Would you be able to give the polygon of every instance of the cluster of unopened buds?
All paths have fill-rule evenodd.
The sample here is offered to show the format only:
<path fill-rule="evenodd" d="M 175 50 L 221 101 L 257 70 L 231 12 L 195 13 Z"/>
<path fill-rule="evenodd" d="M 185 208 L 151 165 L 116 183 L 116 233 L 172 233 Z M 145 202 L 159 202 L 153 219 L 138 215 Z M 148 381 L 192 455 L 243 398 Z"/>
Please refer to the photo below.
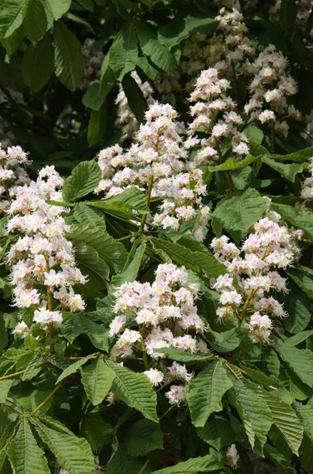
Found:
<path fill-rule="evenodd" d="M 176 379 L 186 383 L 192 378 L 192 374 L 187 373 L 185 366 L 174 362 L 171 367 L 164 367 L 165 354 L 153 350 L 164 348 L 173 348 L 193 353 L 204 353 L 209 352 L 206 343 L 198 336 L 187 333 L 189 332 L 201 334 L 206 328 L 205 324 L 197 313 L 197 308 L 195 304 L 199 290 L 198 285 L 191 283 L 185 267 L 180 268 L 172 264 L 162 264 L 157 267 L 155 280 L 152 284 L 135 282 L 123 284 L 115 293 L 116 299 L 114 307 L 115 316 L 110 325 L 109 337 L 118 337 L 111 351 L 111 357 L 115 360 L 122 360 L 126 358 L 136 357 L 140 354 L 146 365 L 146 374 L 154 386 L 172 379 Z M 188 386 L 172 385 L 166 395 L 172 404 L 185 400 Z M 155 367 L 148 369 L 148 356 Z"/>
<path fill-rule="evenodd" d="M 48 331 L 59 327 L 63 321 L 62 310 L 78 311 L 84 309 L 85 305 L 80 294 L 75 294 L 73 286 L 79 283 L 84 284 L 87 280 L 76 267 L 72 245 L 65 237 L 68 228 L 61 214 L 68 210 L 62 206 L 46 204 L 46 200 L 62 201 L 62 188 L 63 180 L 55 170 L 53 166 L 47 166 L 40 171 L 37 181 L 17 188 L 16 195 L 7 212 L 9 216 L 7 226 L 7 233 L 14 233 L 15 241 L 6 257 L 7 263 L 11 268 L 10 277 L 10 283 L 13 287 L 13 304 L 20 309 L 29 308 L 34 310 L 33 323 L 39 323 L 42 328 Z M 23 320 L 16 327 L 12 333 L 25 337 L 32 332 L 32 328 L 27 326 Z"/>
<path fill-rule="evenodd" d="M 227 273 L 219 277 L 213 284 L 213 288 L 220 294 L 219 299 L 221 306 L 216 310 L 220 321 L 224 321 L 235 316 L 239 321 L 240 326 L 244 323 L 250 334 L 251 339 L 255 342 L 270 343 L 270 334 L 273 327 L 273 319 L 287 317 L 282 305 L 271 295 L 271 291 L 287 293 L 286 279 L 281 276 L 277 270 L 286 268 L 294 263 L 299 257 L 299 251 L 296 242 L 304 236 L 301 230 L 292 231 L 283 224 L 280 215 L 272 211 L 268 211 L 267 216 L 259 221 L 254 226 L 254 232 L 249 235 L 240 249 L 225 236 L 213 239 L 211 246 L 215 253 L 216 258 L 227 267 Z"/>
<path fill-rule="evenodd" d="M 178 231 L 184 223 L 188 222 L 189 226 L 186 230 L 191 233 L 199 240 L 203 240 L 205 227 L 210 215 L 210 209 L 202 204 L 202 198 L 206 193 L 206 188 L 203 183 L 201 170 L 194 168 L 191 162 L 187 161 L 188 154 L 183 145 L 184 126 L 176 121 L 177 113 L 169 104 L 163 104 L 153 103 L 145 114 L 146 123 L 141 125 L 137 134 L 135 143 L 125 153 L 118 145 L 102 150 L 99 154 L 98 163 L 102 171 L 102 178 L 96 190 L 96 194 L 104 190 L 106 198 L 120 193 L 125 189 L 133 185 L 147 192 L 147 204 L 156 201 L 162 201 L 159 207 L 162 212 L 154 215 L 152 224 Z"/>
<path fill-rule="evenodd" d="M 13 199 L 16 194 L 18 187 L 19 186 L 28 182 L 29 180 L 27 173 L 21 165 L 26 165 L 29 163 L 26 152 L 24 152 L 20 146 L 14 146 L 8 147 L 6 151 L 2 149 L 0 143 L 0 213 L 9 208 L 11 200 Z"/>

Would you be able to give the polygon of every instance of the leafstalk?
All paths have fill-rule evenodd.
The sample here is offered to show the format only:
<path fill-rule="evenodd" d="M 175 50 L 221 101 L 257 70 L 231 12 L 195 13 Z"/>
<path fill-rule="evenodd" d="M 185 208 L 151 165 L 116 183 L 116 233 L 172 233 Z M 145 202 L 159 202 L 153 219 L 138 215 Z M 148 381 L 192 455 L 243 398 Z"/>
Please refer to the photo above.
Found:
<path fill-rule="evenodd" d="M 150 457 L 150 459 L 149 457 L 143 466 L 138 473 L 139 474 L 143 474 L 143 473 L 145 470 L 147 466 L 148 466 L 152 459 L 152 457 Z"/>
<path fill-rule="evenodd" d="M 44 401 L 32 412 L 32 416 L 33 415 L 43 407 L 55 394 L 62 386 L 63 384 L 63 379 L 60 384 L 56 387 Z"/>
<path fill-rule="evenodd" d="M 160 415 L 162 416 L 158 418 L 159 423 L 162 418 L 163 418 L 169 413 L 176 407 L 176 405 L 172 405 L 163 415 Z"/>
<path fill-rule="evenodd" d="M 151 195 L 153 183 L 153 176 L 150 176 L 148 184 L 147 198 L 146 201 L 147 206 L 149 207 L 151 202 Z M 143 233 L 144 227 L 146 220 L 147 214 L 144 214 L 143 218 L 142 216 L 141 226 L 139 232 L 139 233 Z"/>
<path fill-rule="evenodd" d="M 11 374 L 1 377 L 0 376 L 0 381 L 14 377 L 21 374 L 25 372 L 25 370 L 24 370 Z"/>

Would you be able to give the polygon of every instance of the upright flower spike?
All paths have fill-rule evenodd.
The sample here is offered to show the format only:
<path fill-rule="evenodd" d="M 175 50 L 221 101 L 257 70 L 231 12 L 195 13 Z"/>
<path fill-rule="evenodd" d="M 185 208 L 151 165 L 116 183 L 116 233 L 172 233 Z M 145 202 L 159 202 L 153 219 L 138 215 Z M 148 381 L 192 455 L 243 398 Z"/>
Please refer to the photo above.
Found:
<path fill-rule="evenodd" d="M 99 153 L 98 162 L 102 172 L 102 178 L 96 190 L 97 193 L 104 191 L 107 198 L 120 193 L 125 189 L 133 185 L 147 192 L 147 205 L 156 200 L 160 202 L 159 208 L 161 212 L 155 214 L 152 221 L 154 225 L 175 230 L 179 230 L 184 223 L 191 223 L 187 231 L 195 236 L 199 240 L 204 240 L 205 228 L 210 215 L 210 209 L 202 204 L 202 198 L 206 193 L 206 188 L 203 183 L 201 170 L 197 169 L 188 159 L 188 154 L 183 145 L 183 138 L 184 128 L 181 123 L 177 122 L 177 112 L 168 104 L 153 103 L 146 113 L 146 123 L 140 125 L 135 142 L 126 153 L 117 145 L 103 150 Z"/>
<path fill-rule="evenodd" d="M 21 165 L 27 165 L 29 162 L 27 157 L 28 153 L 23 151 L 20 146 L 15 146 L 7 147 L 7 150 L 2 149 L 0 143 L 0 214 L 8 209 L 11 201 L 16 194 L 18 187 L 19 186 L 29 182 L 29 178 L 27 173 Z"/>
<path fill-rule="evenodd" d="M 34 323 L 40 323 L 42 328 L 49 330 L 59 327 L 63 322 L 62 310 L 69 310 L 73 312 L 84 309 L 85 305 L 80 295 L 74 293 L 73 286 L 78 283 L 84 284 L 86 279 L 75 265 L 74 251 L 71 243 L 66 240 L 66 233 L 70 227 L 66 225 L 61 214 L 68 210 L 60 206 L 51 206 L 47 204 L 46 200 L 62 201 L 62 188 L 63 180 L 55 170 L 53 166 L 47 166 L 40 171 L 37 181 L 17 188 L 16 197 L 12 202 L 8 210 L 9 217 L 6 232 L 15 234 L 17 240 L 12 246 L 7 256 L 7 262 L 11 268 L 10 277 L 14 298 L 14 305 L 20 308 L 34 308 Z M 21 322 L 15 329 L 14 333 L 26 336 L 31 330 Z"/>
<path fill-rule="evenodd" d="M 162 264 L 157 267 L 155 280 L 152 284 L 135 282 L 123 284 L 115 293 L 116 299 L 113 311 L 118 315 L 111 321 L 109 336 L 118 338 L 111 351 L 111 357 L 116 360 L 135 357 L 141 353 L 146 369 L 145 373 L 154 386 L 174 380 L 179 381 L 185 385 L 172 385 L 170 391 L 165 394 L 169 399 L 171 404 L 178 404 L 185 401 L 189 382 L 193 376 L 193 373 L 188 373 L 185 366 L 176 362 L 167 367 L 165 363 L 166 354 L 154 351 L 154 349 L 169 347 L 193 353 L 206 353 L 208 349 L 205 342 L 199 337 L 188 333 L 201 333 L 206 329 L 204 323 L 199 316 L 195 304 L 198 290 L 198 286 L 190 282 L 188 274 L 184 267 L 180 268 L 172 264 Z M 125 328 L 126 322 L 129 327 Z M 147 358 L 150 357 L 150 364 Z"/>
<path fill-rule="evenodd" d="M 296 243 L 301 236 L 297 231 L 293 231 L 281 223 L 281 215 L 269 210 L 266 217 L 257 222 L 254 226 L 254 232 L 249 235 L 240 249 L 230 242 L 228 237 L 214 238 L 211 245 L 217 259 L 227 267 L 227 273 L 219 277 L 213 284 L 213 288 L 220 294 L 219 301 L 221 305 L 217 310 L 218 317 L 221 322 L 230 317 L 237 317 L 240 326 L 245 322 L 244 327 L 248 329 L 253 342 L 270 343 L 270 334 L 273 324 L 269 314 L 273 319 L 287 317 L 282 305 L 274 297 L 277 292 L 288 292 L 286 284 L 287 280 L 280 275 L 277 270 L 292 265 L 299 257 L 299 250 Z"/>
<path fill-rule="evenodd" d="M 292 117 L 298 120 L 300 119 L 300 113 L 293 105 L 289 105 L 287 101 L 287 97 L 293 95 L 297 92 L 297 86 L 295 81 L 291 76 L 286 73 L 288 62 L 281 52 L 276 50 L 275 45 L 269 45 L 256 59 L 252 64 L 248 61 L 241 67 L 241 73 L 249 75 L 253 77 L 249 87 L 251 98 L 244 108 L 245 113 L 250 116 L 249 121 L 258 121 L 263 124 L 268 123 L 272 131 L 272 138 L 275 143 L 275 135 L 278 134 L 286 138 L 288 134 L 289 126 L 285 119 Z"/>
<path fill-rule="evenodd" d="M 195 146 L 199 147 L 194 159 L 195 166 L 201 166 L 205 164 L 219 164 L 229 157 L 235 156 L 238 161 L 242 159 L 249 153 L 248 139 L 244 133 L 239 132 L 239 127 L 244 123 L 241 115 L 234 110 L 236 105 L 230 96 L 226 96 L 226 92 L 230 87 L 230 82 L 225 79 L 220 79 L 216 69 L 210 68 L 202 72 L 196 83 L 195 90 L 191 93 L 189 101 L 196 103 L 190 107 L 190 113 L 194 120 L 189 125 L 189 138 L 185 143 L 185 147 L 188 149 Z M 225 157 L 222 155 L 221 146 L 225 139 L 231 139 L 231 146 L 229 152 Z M 208 138 L 199 139 L 197 133 L 207 136 Z"/>

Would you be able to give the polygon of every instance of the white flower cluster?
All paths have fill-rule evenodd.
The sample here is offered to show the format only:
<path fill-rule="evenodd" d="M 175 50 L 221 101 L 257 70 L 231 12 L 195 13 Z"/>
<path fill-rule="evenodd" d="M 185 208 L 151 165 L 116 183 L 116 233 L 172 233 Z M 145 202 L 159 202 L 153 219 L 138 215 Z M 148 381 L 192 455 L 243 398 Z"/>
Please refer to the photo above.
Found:
<path fill-rule="evenodd" d="M 7 233 L 15 232 L 16 241 L 12 246 L 7 256 L 7 261 L 11 268 L 10 279 L 13 286 L 14 306 L 21 308 L 35 308 L 34 323 L 40 323 L 42 328 L 59 327 L 63 320 L 61 310 L 68 310 L 72 311 L 83 310 L 85 306 L 81 296 L 73 291 L 73 285 L 79 283 L 84 284 L 86 279 L 75 265 L 74 254 L 71 242 L 67 241 L 65 237 L 68 228 L 61 214 L 67 210 L 63 206 L 47 205 L 46 200 L 62 201 L 62 188 L 63 180 L 55 170 L 53 166 L 47 166 L 40 171 L 37 181 L 17 188 L 16 198 L 12 201 L 8 211 L 9 217 L 7 225 Z M 26 336 L 31 330 L 22 321 L 15 329 L 14 333 Z"/>
<path fill-rule="evenodd" d="M 305 179 L 302 185 L 301 194 L 301 198 L 305 200 L 313 198 L 313 158 L 310 159 L 310 164 L 306 169 L 310 172 L 311 176 Z"/>
<path fill-rule="evenodd" d="M 237 464 L 240 458 L 237 451 L 236 446 L 237 445 L 233 444 L 227 449 L 226 454 L 226 464 L 234 469 L 238 468 Z"/>
<path fill-rule="evenodd" d="M 120 193 L 129 186 L 133 185 L 147 191 L 147 203 L 149 204 L 154 201 L 163 201 L 160 206 L 161 212 L 154 215 L 153 224 L 160 226 L 165 229 L 170 228 L 177 231 L 184 222 L 191 222 L 192 228 L 188 232 L 193 234 L 199 241 L 204 239 L 204 229 L 210 214 L 209 208 L 202 205 L 202 198 L 206 193 L 206 188 L 203 184 L 202 171 L 195 168 L 191 170 L 191 163 L 187 161 L 188 154 L 183 145 L 183 126 L 175 120 L 178 113 L 168 104 L 153 103 L 145 114 L 146 123 L 140 125 L 136 142 L 128 151 L 124 152 L 118 145 L 102 150 L 99 154 L 98 163 L 102 171 L 102 178 L 96 191 L 98 193 L 104 190 L 106 198 Z"/>
<path fill-rule="evenodd" d="M 114 125 L 118 128 L 124 126 L 124 137 L 132 137 L 139 127 L 139 123 L 135 116 L 129 107 L 127 98 L 121 83 L 119 85 L 119 93 L 115 101 L 118 106 L 117 113 L 118 117 Z M 148 105 L 154 104 L 154 100 L 152 96 L 154 90 L 146 80 L 143 84 L 137 72 L 132 70 L 131 75 L 132 77 L 140 88 L 143 95 L 146 100 Z"/>
<path fill-rule="evenodd" d="M 100 67 L 102 61 L 105 55 L 100 51 L 93 52 L 94 39 L 87 38 L 81 48 L 82 53 L 86 59 L 86 65 L 84 71 L 84 82 L 81 89 L 87 89 L 96 79 L 100 77 L 101 68 Z"/>
<path fill-rule="evenodd" d="M 114 360 L 127 357 L 135 357 L 138 353 L 142 353 L 144 358 L 148 355 L 160 367 L 150 369 L 145 372 L 154 386 L 175 378 L 187 384 L 193 375 L 187 373 L 185 366 L 174 362 L 171 367 L 162 368 L 162 361 L 166 356 L 161 352 L 154 352 L 154 349 L 165 348 L 173 348 L 194 353 L 206 353 L 208 349 L 206 343 L 197 337 L 188 333 L 189 331 L 200 333 L 205 330 L 205 325 L 197 313 L 197 308 L 194 303 L 198 292 L 198 285 L 191 283 L 185 267 L 180 268 L 172 264 L 162 264 L 157 267 L 155 280 L 152 284 L 135 282 L 123 284 L 115 293 L 116 299 L 114 310 L 117 315 L 110 324 L 109 338 L 119 336 L 111 351 L 111 356 Z M 179 403 L 184 400 L 187 388 L 180 386 L 172 386 L 167 395 L 171 403 Z M 125 326 L 132 326 L 138 325 L 135 330 Z"/>
<path fill-rule="evenodd" d="M 289 126 L 285 119 L 288 117 L 293 117 L 298 120 L 300 119 L 300 112 L 292 105 L 288 105 L 287 101 L 287 97 L 293 95 L 297 92 L 296 82 L 290 75 L 286 74 L 286 69 L 288 64 L 287 60 L 280 51 L 276 51 L 275 45 L 269 45 L 264 51 L 260 53 L 254 63 L 246 62 L 241 69 L 242 73 L 250 75 L 253 79 L 249 86 L 251 97 L 249 101 L 244 108 L 246 114 L 250 116 L 250 121 L 259 121 L 263 124 L 268 123 L 274 135 L 277 133 L 285 137 L 288 135 Z"/>
<path fill-rule="evenodd" d="M 246 35 L 248 30 L 243 20 L 243 15 L 237 9 L 233 8 L 231 12 L 228 11 L 223 7 L 215 19 L 220 22 L 213 37 L 209 40 L 204 52 L 207 57 L 207 65 L 213 67 L 218 70 L 220 76 L 229 79 L 236 80 L 236 66 L 242 63 L 247 56 L 253 57 L 255 54 L 255 49 L 250 42 Z"/>
<path fill-rule="evenodd" d="M 196 104 L 190 107 L 190 112 L 194 119 L 189 125 L 190 138 L 185 143 L 186 148 L 201 146 L 195 157 L 194 162 L 196 166 L 202 165 L 206 163 L 222 163 L 224 158 L 221 151 L 221 146 L 222 140 L 226 138 L 231 139 L 231 147 L 233 152 L 238 160 L 242 158 L 249 153 L 248 139 L 245 134 L 238 131 L 239 126 L 244 122 L 241 117 L 235 110 L 235 102 L 224 92 L 231 87 L 229 81 L 225 79 L 219 79 L 217 70 L 212 68 L 203 71 L 196 82 L 196 87 L 190 96 L 190 102 L 196 102 Z M 210 136 L 208 138 L 201 139 L 193 135 L 197 132 L 203 132 Z M 218 119 L 220 113 L 222 113 L 222 119 Z"/>
<path fill-rule="evenodd" d="M 29 180 L 26 170 L 20 165 L 24 164 L 27 165 L 29 162 L 27 158 L 28 153 L 24 152 L 20 146 L 15 146 L 7 147 L 7 150 L 2 149 L 0 143 L 0 213 L 9 208 L 10 202 L 15 195 L 19 186 L 29 182 Z"/>
<path fill-rule="evenodd" d="M 259 221 L 254 226 L 254 233 L 250 233 L 239 250 L 235 244 L 228 242 L 228 237 L 214 238 L 211 245 L 216 257 L 221 262 L 227 267 L 227 274 L 218 277 L 212 287 L 221 294 L 219 300 L 221 304 L 217 311 L 220 321 L 224 320 L 231 316 L 236 316 L 241 324 L 249 315 L 249 322 L 244 326 L 250 330 L 250 338 L 255 342 L 268 343 L 272 322 L 267 313 L 276 318 L 281 318 L 287 316 L 282 305 L 272 296 L 267 295 L 272 290 L 279 292 L 287 292 L 286 281 L 276 270 L 293 264 L 299 256 L 299 251 L 295 241 L 302 238 L 302 231 L 292 231 L 281 223 L 281 216 L 273 211 L 269 211 L 267 216 Z M 243 253 L 243 258 L 239 255 Z"/>

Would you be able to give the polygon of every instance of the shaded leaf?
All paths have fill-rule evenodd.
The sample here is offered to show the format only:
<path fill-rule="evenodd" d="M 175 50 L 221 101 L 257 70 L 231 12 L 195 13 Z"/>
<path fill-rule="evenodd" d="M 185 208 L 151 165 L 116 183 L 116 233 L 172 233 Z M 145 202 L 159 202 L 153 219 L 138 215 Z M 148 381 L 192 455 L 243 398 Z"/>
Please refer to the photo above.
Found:
<path fill-rule="evenodd" d="M 85 60 L 80 50 L 81 44 L 77 38 L 65 25 L 62 21 L 54 22 L 54 30 L 53 28 L 55 55 L 54 59 L 55 73 L 61 83 L 66 86 L 69 90 L 73 91 L 81 85 L 81 80 L 85 64 Z M 59 4 L 59 0 L 55 1 Z M 51 5 L 54 0 L 51 0 Z"/>

